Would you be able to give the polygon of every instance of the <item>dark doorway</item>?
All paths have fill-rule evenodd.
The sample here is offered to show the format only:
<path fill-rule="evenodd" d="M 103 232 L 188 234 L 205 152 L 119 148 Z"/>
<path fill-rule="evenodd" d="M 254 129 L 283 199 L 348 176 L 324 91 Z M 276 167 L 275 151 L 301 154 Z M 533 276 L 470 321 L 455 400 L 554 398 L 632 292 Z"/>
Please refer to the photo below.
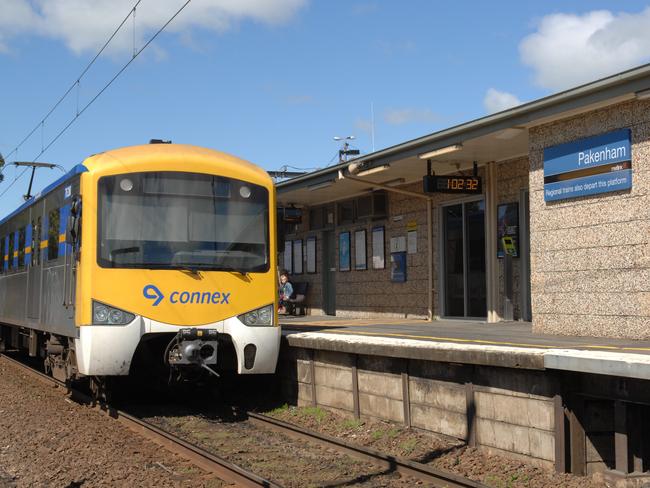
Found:
<path fill-rule="evenodd" d="M 484 202 L 480 200 L 443 207 L 444 268 L 445 315 L 451 317 L 474 317 L 481 318 L 487 315 L 486 295 L 485 256 L 485 209 Z"/>

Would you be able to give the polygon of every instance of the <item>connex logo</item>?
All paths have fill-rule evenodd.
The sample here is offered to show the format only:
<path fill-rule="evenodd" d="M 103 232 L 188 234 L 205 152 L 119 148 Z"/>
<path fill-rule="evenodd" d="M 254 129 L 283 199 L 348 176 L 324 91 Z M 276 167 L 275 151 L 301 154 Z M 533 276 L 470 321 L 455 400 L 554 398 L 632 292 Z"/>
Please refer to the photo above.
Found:
<path fill-rule="evenodd" d="M 152 306 L 158 306 L 160 302 L 164 299 L 163 293 L 154 285 L 146 285 L 143 289 L 143 294 L 145 298 L 155 300 Z"/>
<path fill-rule="evenodd" d="M 213 292 L 208 291 L 204 292 L 173 291 L 169 296 L 169 301 L 173 304 L 181 303 L 182 304 L 213 304 L 217 305 L 224 304 L 230 304 L 229 300 L 231 292 L 221 292 L 217 291 Z M 152 306 L 158 306 L 165 296 L 155 285 L 150 284 L 143 287 L 143 296 L 148 299 L 154 300 Z"/>

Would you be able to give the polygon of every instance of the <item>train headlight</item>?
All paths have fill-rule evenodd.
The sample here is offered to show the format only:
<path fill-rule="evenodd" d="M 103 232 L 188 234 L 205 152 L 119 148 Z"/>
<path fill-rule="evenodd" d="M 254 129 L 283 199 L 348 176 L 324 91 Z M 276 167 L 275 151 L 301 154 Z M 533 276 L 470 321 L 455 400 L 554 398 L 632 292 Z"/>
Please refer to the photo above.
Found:
<path fill-rule="evenodd" d="M 109 313 L 108 307 L 100 304 L 95 303 L 93 317 L 95 323 L 105 323 L 108 321 Z"/>
<path fill-rule="evenodd" d="M 238 316 L 239 320 L 243 323 L 248 326 L 272 326 L 274 321 L 273 305 L 268 305 Z"/>
<path fill-rule="evenodd" d="M 135 315 L 101 303 L 93 301 L 93 324 L 100 325 L 124 325 L 130 323 L 135 319 Z"/>

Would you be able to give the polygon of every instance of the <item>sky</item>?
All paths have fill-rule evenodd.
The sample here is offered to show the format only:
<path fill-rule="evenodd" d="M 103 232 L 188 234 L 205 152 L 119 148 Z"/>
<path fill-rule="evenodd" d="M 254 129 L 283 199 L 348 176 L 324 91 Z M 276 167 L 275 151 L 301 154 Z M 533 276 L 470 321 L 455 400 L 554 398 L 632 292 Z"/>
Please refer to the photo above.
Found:
<path fill-rule="evenodd" d="M 20 205 L 30 179 L 8 163 L 34 160 L 55 163 L 68 170 L 92 154 L 118 147 L 141 144 L 157 138 L 214 148 L 247 159 L 268 170 L 322 168 L 336 162 L 339 145 L 334 136 L 356 136 L 351 145 L 365 154 L 388 147 L 650 62 L 650 1 L 478 1 L 434 2 L 427 0 L 392 1 L 316 0 L 192 0 L 153 42 L 144 46 L 187 0 L 0 0 L 0 152 L 8 160 L 0 188 L 0 216 Z M 38 170 L 33 189 L 38 190 L 64 173 L 58 170 Z M 124 19 L 124 26 L 88 70 L 84 70 Z M 107 89 L 93 100 L 131 59 L 130 63 Z M 70 92 L 48 116 L 51 109 L 71 87 Z M 69 128 L 55 138 L 73 120 Z"/>

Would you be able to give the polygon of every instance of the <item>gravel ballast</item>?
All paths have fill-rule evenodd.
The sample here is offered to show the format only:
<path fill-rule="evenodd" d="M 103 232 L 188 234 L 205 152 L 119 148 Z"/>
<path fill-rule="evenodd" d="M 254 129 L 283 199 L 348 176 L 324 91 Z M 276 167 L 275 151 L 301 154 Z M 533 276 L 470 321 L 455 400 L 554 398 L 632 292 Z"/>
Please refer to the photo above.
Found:
<path fill-rule="evenodd" d="M 124 486 L 153 487 L 183 486 L 216 487 L 224 485 L 221 481 L 200 471 L 182 458 L 141 437 L 122 425 L 89 407 L 72 402 L 60 388 L 46 385 L 0 357 L 0 488 L 41 486 L 64 487 Z"/>

